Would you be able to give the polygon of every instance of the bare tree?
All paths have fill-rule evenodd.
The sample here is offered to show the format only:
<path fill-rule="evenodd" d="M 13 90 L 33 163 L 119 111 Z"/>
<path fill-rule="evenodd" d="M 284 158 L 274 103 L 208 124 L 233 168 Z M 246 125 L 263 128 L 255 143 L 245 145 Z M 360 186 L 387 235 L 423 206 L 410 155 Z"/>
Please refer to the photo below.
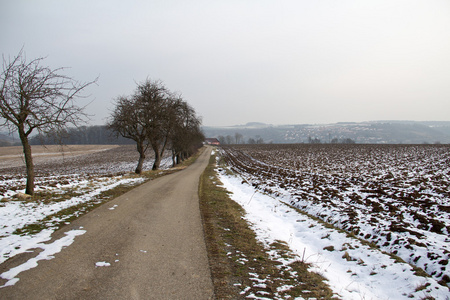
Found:
<path fill-rule="evenodd" d="M 155 160 L 152 169 L 155 170 L 159 169 L 161 160 L 166 150 L 172 150 L 174 165 L 176 157 L 179 161 L 190 155 L 193 144 L 204 141 L 204 137 L 200 129 L 200 119 L 195 116 L 195 111 L 179 95 L 172 93 L 165 87 L 161 81 L 152 81 L 148 79 L 138 85 L 136 90 L 132 97 L 122 97 L 118 99 L 116 106 L 108 125 L 110 129 L 125 137 L 136 141 L 140 157 L 136 173 L 140 173 L 142 169 L 142 163 L 145 158 L 144 151 L 150 147 L 154 150 Z"/>
<path fill-rule="evenodd" d="M 138 85 L 135 95 L 136 100 L 142 105 L 146 114 L 146 125 L 147 138 L 154 152 L 155 160 L 152 169 L 155 170 L 159 169 L 162 156 L 163 156 L 169 141 L 170 121 L 170 97 L 172 96 L 169 91 L 160 80 L 153 81 L 147 78 L 145 81 Z"/>
<path fill-rule="evenodd" d="M 173 115 L 176 119 L 173 128 L 171 137 L 173 166 L 187 158 L 194 153 L 194 150 L 203 142 L 205 137 L 200 128 L 201 120 L 196 114 L 194 109 L 186 102 L 179 98 L 173 104 Z"/>
<path fill-rule="evenodd" d="M 243 135 L 237 132 L 235 134 L 235 142 L 236 144 L 240 144 L 242 139 L 243 139 Z"/>
<path fill-rule="evenodd" d="M 161 161 L 161 157 L 164 153 L 168 142 L 167 126 L 169 121 L 167 117 L 168 111 L 168 91 L 161 81 L 152 81 L 148 79 L 138 85 L 134 94 L 129 97 L 119 97 L 116 102 L 116 106 L 112 114 L 108 123 L 108 127 L 124 137 L 136 141 L 137 145 L 137 149 L 140 155 L 138 165 L 135 171 L 138 175 L 142 172 L 142 168 L 147 148 L 151 147 L 154 151 L 155 159 L 152 169 L 158 169 Z"/>
<path fill-rule="evenodd" d="M 27 62 L 22 49 L 17 56 L 7 61 L 3 56 L 3 69 L 1 74 L 0 101 L 0 126 L 7 127 L 10 132 L 17 131 L 22 144 L 25 159 L 27 175 L 26 194 L 34 195 L 34 168 L 29 137 L 32 132 L 36 130 L 40 133 L 53 132 L 58 132 L 70 125 L 76 125 L 83 121 L 86 116 L 84 108 L 76 105 L 76 99 L 82 97 L 81 92 L 87 87 L 98 80 L 85 83 L 79 82 L 70 77 L 60 74 L 63 68 L 52 69 L 41 65 L 44 58 L 38 58 Z"/>
<path fill-rule="evenodd" d="M 226 144 L 226 140 L 224 136 L 220 135 L 219 135 L 217 139 L 219 140 L 219 143 L 223 145 L 224 144 Z"/>
<path fill-rule="evenodd" d="M 147 119 L 145 108 L 137 101 L 135 97 L 128 97 L 121 96 L 116 99 L 116 106 L 107 125 L 109 129 L 126 138 L 133 139 L 136 143 L 136 145 L 139 156 L 138 164 L 135 170 L 135 174 L 141 174 L 145 157 L 145 153 L 149 146 L 147 139 L 148 134 Z"/>

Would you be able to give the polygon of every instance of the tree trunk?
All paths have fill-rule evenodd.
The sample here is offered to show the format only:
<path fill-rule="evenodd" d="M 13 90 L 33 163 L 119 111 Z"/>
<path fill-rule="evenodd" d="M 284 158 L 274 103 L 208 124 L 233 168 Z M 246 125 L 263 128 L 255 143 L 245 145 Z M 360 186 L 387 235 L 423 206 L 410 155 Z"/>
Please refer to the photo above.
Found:
<path fill-rule="evenodd" d="M 140 156 L 139 157 L 138 164 L 135 170 L 136 175 L 137 174 L 141 174 L 142 172 L 143 165 L 145 158 L 145 152 L 144 145 L 140 143 L 138 143 L 137 148 L 138 151 Z"/>
<path fill-rule="evenodd" d="M 145 155 L 144 154 L 140 154 L 139 161 L 138 159 L 138 164 L 135 170 L 136 175 L 137 174 L 141 174 L 142 172 L 143 164 L 145 159 Z"/>
<path fill-rule="evenodd" d="M 166 148 L 168 139 L 166 138 L 165 142 L 162 145 L 161 151 L 160 149 L 159 151 L 159 155 L 155 156 L 155 161 L 156 169 L 153 170 L 155 170 L 159 169 L 162 157 L 164 157 L 164 153 Z M 156 152 L 158 152 L 158 148 L 160 147 L 156 147 L 155 153 Z"/>
<path fill-rule="evenodd" d="M 153 146 L 154 153 L 155 157 L 155 160 L 153 165 L 152 170 L 158 170 L 160 166 L 161 158 L 160 153 L 158 147 L 159 146 Z"/>
<path fill-rule="evenodd" d="M 19 129 L 19 136 L 23 147 L 23 151 L 25 160 L 27 176 L 26 190 L 25 193 L 31 195 L 35 194 L 34 193 L 34 186 L 35 188 L 34 179 L 35 178 L 34 171 L 34 167 L 32 157 L 31 147 L 29 143 L 28 138 L 25 133 L 23 127 Z"/>
<path fill-rule="evenodd" d="M 175 167 L 177 163 L 176 162 L 176 153 L 173 149 L 172 152 L 172 167 Z"/>

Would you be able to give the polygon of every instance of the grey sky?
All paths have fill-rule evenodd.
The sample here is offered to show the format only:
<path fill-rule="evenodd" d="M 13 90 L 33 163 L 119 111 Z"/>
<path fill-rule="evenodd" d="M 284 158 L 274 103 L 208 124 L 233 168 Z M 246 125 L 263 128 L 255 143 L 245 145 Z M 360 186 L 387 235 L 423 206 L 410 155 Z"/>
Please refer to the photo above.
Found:
<path fill-rule="evenodd" d="M 94 100 L 88 107 L 88 112 L 94 115 L 93 124 L 103 124 L 113 108 L 112 99 L 120 95 L 129 95 L 134 91 L 136 84 L 146 78 L 161 79 L 169 89 L 180 92 L 202 117 L 204 125 L 232 125 L 255 121 L 277 124 L 321 123 L 394 119 L 405 120 L 450 120 L 450 1 L 399 0 L 349 1 L 326 0 L 314 1 L 291 0 L 283 1 L 254 0 L 188 1 L 166 0 L 143 1 L 79 0 L 0 0 L 0 51 L 6 56 L 15 56 L 23 45 L 28 58 L 48 56 L 44 63 L 52 67 L 70 66 L 66 73 L 81 81 L 89 81 L 100 75 L 98 86 L 92 86 L 88 92 Z"/>

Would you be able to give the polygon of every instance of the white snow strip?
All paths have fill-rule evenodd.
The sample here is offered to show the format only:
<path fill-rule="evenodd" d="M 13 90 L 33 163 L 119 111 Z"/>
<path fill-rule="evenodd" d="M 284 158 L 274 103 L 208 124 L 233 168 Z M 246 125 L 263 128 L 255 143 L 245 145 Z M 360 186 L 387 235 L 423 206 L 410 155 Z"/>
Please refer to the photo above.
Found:
<path fill-rule="evenodd" d="M 59 252 L 64 248 L 72 244 L 76 236 L 83 235 L 86 231 L 84 230 L 72 230 L 65 233 L 65 236 L 49 244 L 40 243 L 35 246 L 44 250 L 35 257 L 30 259 L 26 262 L 5 272 L 0 275 L 1 278 L 8 280 L 3 286 L 0 286 L 0 288 L 13 285 L 20 280 L 17 277 L 17 275 L 24 271 L 37 267 L 38 261 L 43 260 L 48 260 L 53 259 L 55 254 Z"/>

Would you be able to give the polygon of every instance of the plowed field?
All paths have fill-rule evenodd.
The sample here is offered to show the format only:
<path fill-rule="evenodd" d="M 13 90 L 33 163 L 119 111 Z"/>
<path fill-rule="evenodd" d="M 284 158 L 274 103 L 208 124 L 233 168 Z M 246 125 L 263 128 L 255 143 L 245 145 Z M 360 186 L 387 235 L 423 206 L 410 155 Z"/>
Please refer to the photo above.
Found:
<path fill-rule="evenodd" d="M 268 194 L 285 197 L 292 205 L 331 224 L 372 243 L 382 250 L 397 255 L 407 262 L 423 269 L 430 275 L 445 284 L 450 281 L 449 263 L 450 253 L 450 145 L 239 145 L 222 148 L 222 153 L 227 163 L 249 183 Z"/>

